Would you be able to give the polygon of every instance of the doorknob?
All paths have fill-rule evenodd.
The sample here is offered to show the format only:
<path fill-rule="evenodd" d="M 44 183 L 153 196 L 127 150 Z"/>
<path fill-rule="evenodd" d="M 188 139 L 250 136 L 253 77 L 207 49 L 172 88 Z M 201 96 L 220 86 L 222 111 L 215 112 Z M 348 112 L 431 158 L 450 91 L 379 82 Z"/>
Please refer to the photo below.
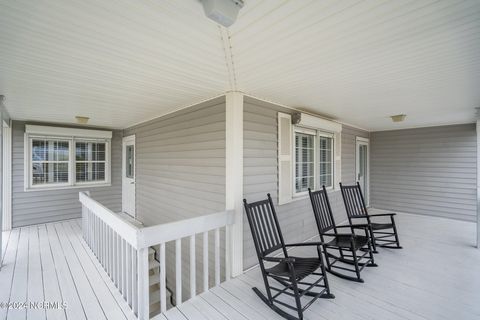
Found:
<path fill-rule="evenodd" d="M 135 181 L 131 181 L 133 182 L 130 182 L 130 184 L 135 184 Z"/>

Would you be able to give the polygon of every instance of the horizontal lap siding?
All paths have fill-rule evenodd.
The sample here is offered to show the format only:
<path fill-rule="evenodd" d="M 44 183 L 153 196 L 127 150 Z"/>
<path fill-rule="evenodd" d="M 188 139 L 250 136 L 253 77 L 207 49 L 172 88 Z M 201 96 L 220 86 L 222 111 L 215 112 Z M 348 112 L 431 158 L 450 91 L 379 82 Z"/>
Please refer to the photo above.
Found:
<path fill-rule="evenodd" d="M 342 154 L 341 152 L 342 157 L 341 161 L 342 165 L 342 183 L 347 184 L 354 184 L 356 181 L 355 175 L 356 173 L 356 158 L 355 160 L 356 152 L 356 138 L 358 137 L 369 138 L 369 132 L 358 129 L 344 125 L 342 129 Z"/>
<path fill-rule="evenodd" d="M 217 99 L 213 101 L 189 108 L 176 113 L 153 120 L 126 130 L 125 136 L 135 134 L 136 138 L 136 204 L 137 218 L 147 225 L 151 225 L 189 218 L 205 214 L 225 210 L 225 103 Z"/>
<path fill-rule="evenodd" d="M 458 125 L 379 132 L 372 133 L 372 148 L 371 165 L 372 171 L 371 196 L 372 205 L 377 208 L 391 210 L 450 218 L 469 221 L 476 221 L 476 133 L 474 124 Z"/>
<path fill-rule="evenodd" d="M 225 127 L 226 123 L 225 98 L 222 97 L 149 121 L 125 130 L 124 136 L 135 134 L 136 140 L 136 217 L 146 225 L 153 225 L 186 219 L 225 210 Z M 189 240 L 185 237 L 182 241 L 182 287 L 184 300 L 189 297 Z M 166 245 L 166 262 L 167 284 L 175 293 L 175 250 L 174 241 Z M 203 235 L 196 235 L 197 292 L 203 288 L 202 265 Z M 214 285 L 214 232 L 209 233 L 209 261 L 210 285 Z M 222 229 L 221 237 L 222 279 L 224 267 L 225 237 Z"/>
<path fill-rule="evenodd" d="M 121 131 L 114 131 L 112 139 L 112 186 L 108 187 L 91 187 L 44 191 L 24 191 L 24 144 L 25 122 L 14 121 L 12 128 L 12 202 L 13 227 L 16 227 L 81 217 L 81 207 L 78 197 L 78 192 L 87 190 L 91 192 L 92 196 L 113 211 L 121 211 L 121 145 L 122 135 Z"/>
<path fill-rule="evenodd" d="M 277 136 L 277 112 L 291 113 L 292 110 L 276 106 L 272 104 L 256 102 L 255 100 L 246 98 L 244 108 L 244 196 L 248 201 L 252 202 L 266 198 L 267 193 L 271 194 L 275 205 L 285 241 L 290 242 L 301 242 L 314 236 L 318 233 L 309 198 L 300 199 L 278 207 Z M 244 269 L 248 268 L 258 263 L 248 222 L 244 215 Z M 368 133 L 348 127 L 343 127 L 347 134 L 344 138 L 342 131 L 342 158 L 345 152 L 353 154 L 352 148 L 355 144 L 355 135 L 368 136 Z M 329 197 L 336 220 L 340 222 L 346 219 L 342 198 L 339 191 L 329 192 Z M 342 177 L 353 177 L 355 168 L 349 159 L 344 163 L 342 159 Z"/>

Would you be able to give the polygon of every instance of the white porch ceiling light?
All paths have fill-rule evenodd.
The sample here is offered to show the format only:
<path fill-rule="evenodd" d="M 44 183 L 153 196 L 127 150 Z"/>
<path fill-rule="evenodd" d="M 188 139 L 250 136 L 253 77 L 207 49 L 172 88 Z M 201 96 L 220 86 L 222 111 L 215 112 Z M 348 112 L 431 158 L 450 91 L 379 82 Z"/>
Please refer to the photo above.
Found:
<path fill-rule="evenodd" d="M 204 10 L 205 14 L 208 18 L 225 27 L 229 27 L 235 22 L 237 17 L 240 10 L 244 5 L 244 0 L 201 0 Z"/>
<path fill-rule="evenodd" d="M 77 122 L 77 123 L 82 124 L 87 124 L 90 118 L 89 117 L 81 116 L 75 116 L 75 118 Z"/>
<path fill-rule="evenodd" d="M 406 116 L 405 114 L 401 114 L 397 115 L 393 115 L 389 117 L 391 118 L 393 122 L 401 122 L 405 120 Z"/>

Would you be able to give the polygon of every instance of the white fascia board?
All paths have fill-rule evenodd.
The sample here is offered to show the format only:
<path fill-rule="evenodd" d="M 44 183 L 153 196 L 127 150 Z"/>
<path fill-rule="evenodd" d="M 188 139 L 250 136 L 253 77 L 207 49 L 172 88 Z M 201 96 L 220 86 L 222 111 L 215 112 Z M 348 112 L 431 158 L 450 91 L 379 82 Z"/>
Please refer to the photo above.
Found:
<path fill-rule="evenodd" d="M 29 134 L 37 135 L 60 136 L 74 137 L 89 138 L 95 138 L 112 139 L 112 131 L 97 130 L 87 129 L 74 128 L 58 127 L 48 126 L 30 125 L 26 125 L 25 132 Z"/>

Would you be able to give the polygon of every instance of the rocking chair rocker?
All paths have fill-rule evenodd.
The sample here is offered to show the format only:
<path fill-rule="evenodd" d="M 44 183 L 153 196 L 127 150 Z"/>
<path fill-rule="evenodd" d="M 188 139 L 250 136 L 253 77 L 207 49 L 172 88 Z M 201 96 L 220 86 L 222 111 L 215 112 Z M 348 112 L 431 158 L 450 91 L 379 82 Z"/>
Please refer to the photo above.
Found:
<path fill-rule="evenodd" d="M 270 194 L 268 194 L 268 199 L 248 204 L 244 198 L 244 205 L 247 217 L 249 223 L 263 278 L 267 295 L 266 297 L 257 287 L 251 289 L 274 311 L 286 319 L 303 319 L 303 313 L 317 298 L 334 298 L 330 291 L 320 248 L 323 243 L 317 242 L 290 244 L 285 244 Z M 318 257 L 304 258 L 289 256 L 287 252 L 287 247 L 301 247 L 303 246 L 316 246 Z M 285 299 L 279 300 L 280 296 L 294 297 L 295 306 L 288 304 Z M 303 307 L 300 299 L 305 296 L 312 297 Z M 270 285 L 269 278 L 277 281 L 283 288 Z M 287 312 L 285 308 L 292 310 L 298 314 L 298 318 Z M 284 257 L 270 256 L 280 250 Z M 266 266 L 265 263 L 274 263 L 274 266 Z M 318 291 L 314 292 L 315 287 Z M 320 268 L 320 272 L 316 272 Z M 314 279 L 310 280 L 314 275 Z"/>
<path fill-rule="evenodd" d="M 355 219 L 366 219 L 369 227 L 374 253 L 377 253 L 377 247 L 384 247 L 394 249 L 403 249 L 400 245 L 398 234 L 394 218 L 395 213 L 375 214 L 369 214 L 365 204 L 364 198 L 358 181 L 357 184 L 348 186 L 340 184 L 342 194 L 347 214 L 350 225 L 355 225 L 351 222 Z M 371 222 L 372 218 L 376 218 L 379 217 L 390 217 L 390 222 L 385 222 L 381 223 L 377 222 Z M 392 231 L 384 231 L 390 229 Z"/>
<path fill-rule="evenodd" d="M 336 226 L 325 186 L 322 186 L 322 190 L 317 191 L 313 191 L 309 188 L 309 194 L 313 210 L 321 241 L 324 243 L 323 248 L 326 260 L 326 270 L 332 274 L 345 279 L 360 282 L 365 282 L 359 275 L 365 266 L 370 267 L 376 267 L 372 250 L 369 234 L 368 225 L 356 225 L 352 226 L 348 225 Z M 354 229 L 364 229 L 365 235 L 358 235 L 354 233 Z M 337 233 L 338 229 L 342 229 L 347 228 L 352 233 Z M 344 272 L 350 272 L 355 273 L 355 277 L 349 275 Z M 338 254 L 331 253 L 331 250 L 338 250 Z M 337 265 L 340 262 L 347 265 L 347 266 Z M 333 238 L 329 242 L 327 238 Z M 348 264 L 353 267 L 348 268 Z"/>

